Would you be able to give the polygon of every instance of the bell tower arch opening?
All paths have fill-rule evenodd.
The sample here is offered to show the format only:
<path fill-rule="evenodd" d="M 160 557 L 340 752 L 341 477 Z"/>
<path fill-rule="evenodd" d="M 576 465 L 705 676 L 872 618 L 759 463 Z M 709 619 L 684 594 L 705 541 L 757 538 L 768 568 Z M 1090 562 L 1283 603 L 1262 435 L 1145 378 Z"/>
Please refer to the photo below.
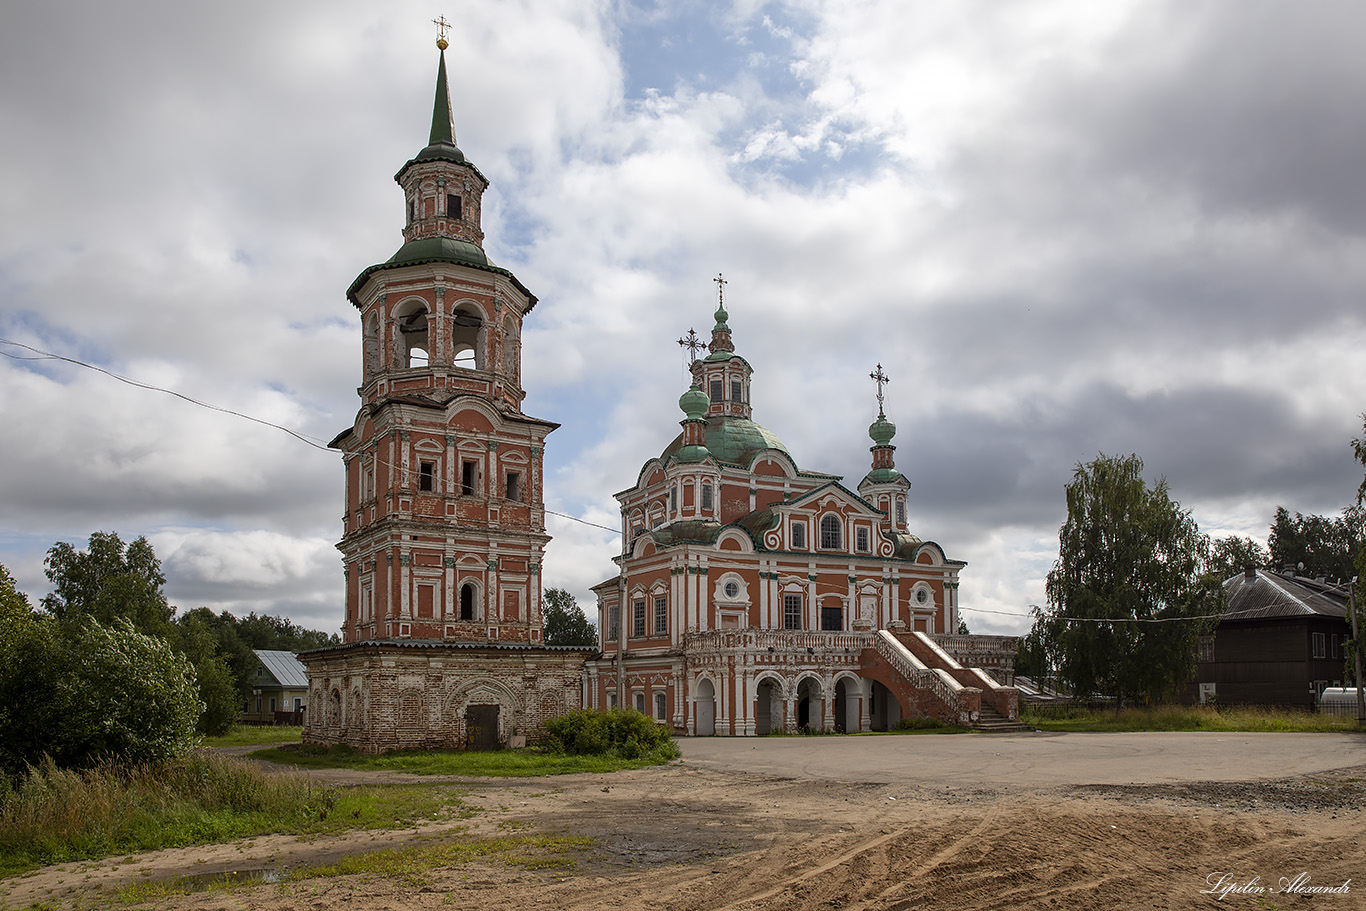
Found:
<path fill-rule="evenodd" d="M 395 307 L 392 316 L 395 337 L 394 344 L 396 368 L 405 369 L 429 366 L 430 359 L 428 310 L 425 303 L 419 300 L 407 300 Z"/>

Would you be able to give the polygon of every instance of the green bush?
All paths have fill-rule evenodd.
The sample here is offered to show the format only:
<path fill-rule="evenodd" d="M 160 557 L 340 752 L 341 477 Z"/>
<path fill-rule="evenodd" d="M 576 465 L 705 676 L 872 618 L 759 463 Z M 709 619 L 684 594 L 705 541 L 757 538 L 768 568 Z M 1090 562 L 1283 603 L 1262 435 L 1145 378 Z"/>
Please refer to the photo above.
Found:
<path fill-rule="evenodd" d="M 908 731 L 915 730 L 930 730 L 951 727 L 937 718 L 927 717 L 914 717 L 912 718 L 904 718 L 897 722 L 895 729 Z"/>
<path fill-rule="evenodd" d="M 104 761 L 151 762 L 181 755 L 192 747 L 201 709 L 193 670 L 183 656 L 175 654 L 164 640 L 138 633 L 124 620 L 109 629 L 87 616 L 65 622 L 46 616 L 7 625 L 0 640 L 0 770 L 16 775 L 50 757 L 59 768 L 85 768 Z"/>
<path fill-rule="evenodd" d="M 676 757 L 680 753 L 668 729 L 633 709 L 612 709 L 606 712 L 578 709 L 545 722 L 545 748 L 552 752 L 570 755 L 610 755 L 625 759 L 638 759 L 650 756 L 667 759 Z"/>

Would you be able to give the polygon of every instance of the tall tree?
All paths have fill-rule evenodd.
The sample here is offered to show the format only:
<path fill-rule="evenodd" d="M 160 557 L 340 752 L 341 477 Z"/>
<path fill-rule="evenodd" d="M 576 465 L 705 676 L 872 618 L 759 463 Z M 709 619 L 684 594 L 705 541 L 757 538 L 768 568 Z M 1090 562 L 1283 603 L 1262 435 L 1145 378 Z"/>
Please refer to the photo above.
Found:
<path fill-rule="evenodd" d="M 1210 560 L 1210 571 L 1222 580 L 1250 569 L 1260 569 L 1269 567 L 1269 553 L 1266 547 L 1250 537 L 1229 536 L 1214 540 Z"/>
<path fill-rule="evenodd" d="M 574 598 L 567 590 L 553 587 L 545 590 L 543 597 L 542 611 L 544 622 L 544 640 L 547 645 L 561 645 L 592 646 L 597 644 L 596 630 L 589 622 Z"/>
<path fill-rule="evenodd" d="M 1221 582 L 1207 571 L 1209 544 L 1190 515 L 1171 498 L 1164 478 L 1150 487 L 1142 477 L 1143 462 L 1136 455 L 1117 457 L 1102 455 L 1088 464 L 1078 464 L 1066 489 L 1067 520 L 1060 530 L 1059 557 L 1046 581 L 1047 606 L 1037 612 L 1045 651 L 1057 656 L 1061 677 L 1079 700 L 1096 693 L 1116 696 L 1121 705 L 1126 698 L 1165 699 L 1191 679 L 1198 637 L 1213 627 L 1225 603 Z"/>
<path fill-rule="evenodd" d="M 26 595 L 18 590 L 16 582 L 6 567 L 0 564 L 0 621 L 27 619 L 32 613 L 32 609 Z"/>
<path fill-rule="evenodd" d="M 128 620 L 141 632 L 166 637 L 173 612 L 163 592 L 165 579 L 151 544 L 143 536 L 126 545 L 115 532 L 97 532 L 91 535 L 86 550 L 82 551 L 65 542 L 59 542 L 50 549 L 45 559 L 46 575 L 55 588 L 42 602 L 44 609 L 61 619 L 89 616 L 107 627 L 120 617 Z"/>
<path fill-rule="evenodd" d="M 1290 514 L 1283 506 L 1277 508 L 1268 540 L 1270 566 L 1274 569 L 1292 568 L 1303 575 L 1340 579 L 1350 578 L 1357 557 L 1366 542 L 1366 512 L 1357 504 L 1344 509 L 1338 518 L 1315 515 Z"/>

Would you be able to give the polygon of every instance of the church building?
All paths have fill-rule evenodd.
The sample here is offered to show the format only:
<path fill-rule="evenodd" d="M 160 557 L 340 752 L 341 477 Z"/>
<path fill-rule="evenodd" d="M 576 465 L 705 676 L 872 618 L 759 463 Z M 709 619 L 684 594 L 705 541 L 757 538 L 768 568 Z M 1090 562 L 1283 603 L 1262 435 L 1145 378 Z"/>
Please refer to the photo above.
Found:
<path fill-rule="evenodd" d="M 542 484 L 544 446 L 556 423 L 522 413 L 521 328 L 538 303 L 535 294 L 485 255 L 480 202 L 489 182 L 455 143 L 442 36 L 430 141 L 394 175 L 403 195 L 403 243 L 389 259 L 364 269 L 346 291 L 360 318 L 360 408 L 353 423 L 330 443 L 342 454 L 347 482 L 341 541 L 346 597 L 342 645 L 302 653 L 309 681 L 305 742 L 377 751 L 400 748 L 516 746 L 536 738 L 545 719 L 582 707 L 634 706 L 681 733 L 750 735 L 803 728 L 885 729 L 904 716 L 931 715 L 962 724 L 980 724 L 985 715 L 1017 718 L 1016 692 L 952 657 L 991 667 L 1009 681 L 1014 639 L 956 636 L 958 575 L 964 564 L 909 532 L 906 479 L 894 466 L 893 424 L 880 412 L 871 428 L 873 465 L 855 492 L 834 476 L 802 468 L 776 437 L 751 419 L 750 365 L 735 351 L 722 299 L 707 356 L 692 364 L 693 384 L 681 397 L 682 433 L 643 468 L 633 488 L 619 494 L 624 541 L 617 576 L 598 586 L 600 647 L 553 647 L 542 642 L 541 567 L 547 536 Z"/>
<path fill-rule="evenodd" d="M 692 385 L 680 398 L 682 433 L 643 466 L 634 486 L 618 494 L 623 536 L 618 575 L 596 586 L 602 655 L 586 664 L 592 706 L 631 706 L 686 734 L 748 735 L 805 729 L 886 730 L 905 716 L 932 716 L 960 724 L 980 724 L 983 716 L 1018 721 L 1018 695 L 979 668 L 965 669 L 951 653 L 992 669 L 1007 682 L 1013 677 L 1014 638 L 958 636 L 958 576 L 965 564 L 909 531 L 907 498 L 911 483 L 895 468 L 894 424 L 883 414 L 883 369 L 876 371 L 879 413 L 870 427 L 872 466 L 853 491 L 838 476 L 802 468 L 778 437 L 753 420 L 750 364 L 736 352 L 724 302 L 724 280 L 717 278 L 721 293 L 707 356 L 691 363 Z M 691 333 L 679 343 L 694 350 L 702 347 Z"/>

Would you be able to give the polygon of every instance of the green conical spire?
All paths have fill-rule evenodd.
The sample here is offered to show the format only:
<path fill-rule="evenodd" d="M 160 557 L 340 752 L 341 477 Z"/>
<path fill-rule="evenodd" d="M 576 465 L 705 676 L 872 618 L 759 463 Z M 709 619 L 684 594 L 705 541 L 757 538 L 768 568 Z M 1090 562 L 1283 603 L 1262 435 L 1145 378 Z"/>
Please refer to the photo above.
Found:
<path fill-rule="evenodd" d="M 434 145 L 441 143 L 456 145 L 444 54 L 444 48 L 440 53 L 440 58 L 429 144 Z"/>

